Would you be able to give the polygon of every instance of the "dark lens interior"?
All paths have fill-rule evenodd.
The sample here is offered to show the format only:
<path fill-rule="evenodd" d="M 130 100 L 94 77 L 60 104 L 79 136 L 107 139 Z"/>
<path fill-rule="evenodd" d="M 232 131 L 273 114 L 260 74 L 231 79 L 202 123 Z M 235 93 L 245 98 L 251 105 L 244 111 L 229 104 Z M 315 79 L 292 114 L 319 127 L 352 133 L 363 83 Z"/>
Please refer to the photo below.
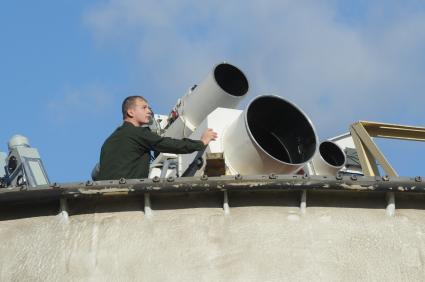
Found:
<path fill-rule="evenodd" d="M 343 165 L 345 161 L 345 156 L 341 149 L 335 144 L 334 143 L 325 141 L 321 143 L 319 147 L 319 151 L 323 159 L 328 163 L 333 166 L 334 166 L 338 167 Z"/>
<path fill-rule="evenodd" d="M 241 96 L 245 95 L 248 91 L 249 86 L 248 85 L 248 81 L 244 74 L 240 70 L 234 66 L 224 63 L 217 66 L 214 71 L 214 76 L 216 81 L 221 88 L 229 94 L 235 96 Z"/>
<path fill-rule="evenodd" d="M 306 162 L 314 155 L 316 148 L 316 136 L 313 128 L 305 115 L 297 108 L 293 105 L 278 97 L 264 96 L 253 101 L 249 106 L 247 112 L 247 120 L 249 129 L 255 140 L 262 149 L 270 155 L 279 160 L 286 163 L 299 164 Z"/>

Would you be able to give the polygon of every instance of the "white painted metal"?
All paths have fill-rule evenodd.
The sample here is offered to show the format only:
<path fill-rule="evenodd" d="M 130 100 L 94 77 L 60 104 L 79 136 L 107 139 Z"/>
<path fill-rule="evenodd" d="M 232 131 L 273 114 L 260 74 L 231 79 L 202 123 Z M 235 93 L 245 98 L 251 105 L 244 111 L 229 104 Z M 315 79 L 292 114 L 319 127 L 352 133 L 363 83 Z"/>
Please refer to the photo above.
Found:
<path fill-rule="evenodd" d="M 162 169 L 162 162 L 161 165 L 157 167 L 152 167 L 151 165 L 151 167 L 148 178 L 152 179 L 153 178 L 157 176 L 158 177 L 160 177 Z"/>
<path fill-rule="evenodd" d="M 351 132 L 347 132 L 345 133 L 328 139 L 333 142 L 342 148 L 355 148 L 355 145 L 350 133 Z"/>
<path fill-rule="evenodd" d="M 386 194 L 386 199 L 387 203 L 386 210 L 386 214 L 389 216 L 394 216 L 395 214 L 395 197 L 394 192 L 389 192 L 387 193 Z"/>
<path fill-rule="evenodd" d="M 15 148 L 19 146 L 22 146 L 29 147 L 29 141 L 27 137 L 20 135 L 13 135 L 9 141 L 8 144 L 9 151 L 11 151 Z"/>
<path fill-rule="evenodd" d="M 0 152 L 0 177 L 4 177 L 5 176 L 5 172 L 6 160 L 7 156 L 4 152 Z"/>
<path fill-rule="evenodd" d="M 243 72 L 233 65 L 226 63 L 220 63 L 214 67 L 213 71 L 207 76 L 205 80 L 181 98 L 178 102 L 175 108 L 179 116 L 179 118 L 171 124 L 163 135 L 176 138 L 188 137 L 205 118 L 210 113 L 218 107 L 232 108 L 236 108 L 243 97 L 247 94 L 249 87 L 248 81 Z"/>
<path fill-rule="evenodd" d="M 252 101 L 244 111 L 221 108 L 217 109 L 207 116 L 207 117 L 189 137 L 193 139 L 199 139 L 203 131 L 208 128 L 213 128 L 218 134 L 218 139 L 210 143 L 205 153 L 219 153 L 223 151 L 227 168 L 226 174 L 235 175 L 239 173 L 244 174 L 293 173 L 305 165 L 313 156 L 317 146 L 317 137 L 310 121 L 302 111 L 279 96 L 268 96 L 259 96 Z M 288 154 L 295 155 L 293 151 L 299 149 L 292 145 L 298 141 L 294 138 L 302 139 L 297 131 L 300 130 L 289 117 L 285 118 L 285 113 L 292 111 L 291 118 L 296 118 L 299 122 L 298 126 L 304 128 L 304 134 L 311 139 L 310 147 L 301 161 L 283 161 L 282 158 L 275 157 L 276 150 L 289 150 Z M 276 138 L 288 138 L 278 145 L 282 147 L 272 149 L 263 147 L 264 141 L 262 138 L 268 138 L 273 135 Z M 197 152 L 191 154 L 181 155 L 180 172 L 179 174 L 183 173 L 193 160 Z M 258 127 L 267 126 L 263 123 L 274 123 L 275 128 L 270 131 L 258 133 Z M 258 103 L 274 103 L 273 107 L 267 109 L 267 113 L 265 113 L 263 108 L 258 108 Z M 247 122 L 247 112 L 256 123 L 252 123 Z M 274 118 L 282 117 L 283 121 L 267 120 Z M 199 169 L 197 175 L 203 174 L 203 169 Z M 255 113 L 256 108 L 264 111 Z M 259 122 L 255 121 L 257 114 Z M 255 134 L 251 133 L 254 129 Z"/>
<path fill-rule="evenodd" d="M 168 122 L 168 116 L 164 115 L 154 114 L 152 122 L 152 124 L 148 126 L 150 127 L 151 131 L 155 132 L 160 135 L 162 134 L 163 130 L 167 124 Z"/>
<path fill-rule="evenodd" d="M 217 108 L 204 119 L 204 120 L 198 127 L 193 134 L 189 136 L 192 139 L 199 140 L 203 132 L 208 128 L 212 128 L 216 132 L 218 136 L 217 140 L 211 142 L 205 151 L 205 153 L 222 153 L 224 150 L 224 142 L 223 138 L 225 134 L 227 127 L 231 124 L 242 114 L 242 110 L 238 110 L 223 108 Z M 193 152 L 195 153 L 181 155 L 181 162 L 179 166 L 180 171 L 179 174 L 181 175 L 187 168 L 193 160 L 197 153 L 198 152 Z M 202 174 L 202 168 L 196 175 Z"/>
<path fill-rule="evenodd" d="M 356 148 L 350 132 L 348 132 L 329 139 L 329 141 L 331 141 L 338 145 L 344 152 L 347 148 L 351 149 L 355 149 Z M 348 173 L 359 174 L 363 174 L 363 172 L 360 166 L 356 167 L 352 166 L 348 167 L 346 165 L 340 170 L 343 172 Z"/>
<path fill-rule="evenodd" d="M 60 198 L 60 203 L 59 212 L 58 216 L 62 218 L 64 221 L 68 221 L 69 218 L 68 207 L 67 199 L 63 198 L 61 200 Z"/>
<path fill-rule="evenodd" d="M 164 134 L 164 136 L 168 137 L 177 138 L 182 138 L 190 136 L 194 131 L 196 127 L 190 124 L 183 119 L 183 117 L 179 117 L 172 123 L 170 127 L 167 128 Z"/>
<path fill-rule="evenodd" d="M 153 162 L 150 167 L 150 170 L 148 178 L 161 177 L 162 173 L 164 177 L 172 176 L 176 176 L 177 174 L 176 170 L 174 169 L 164 168 L 164 162 L 165 163 L 174 160 L 179 163 L 178 157 L 179 159 L 178 155 L 169 153 L 162 153 L 158 155 L 158 156 Z M 162 169 L 167 169 L 167 171 L 165 172 L 161 172 L 164 170 Z"/>
<path fill-rule="evenodd" d="M 312 166 L 313 166 L 313 170 L 316 175 L 336 175 L 338 171 L 342 169 L 345 165 L 346 161 L 346 157 L 344 152 L 338 145 L 331 141 L 327 140 L 320 143 L 319 148 L 313 158 L 311 162 Z"/>
<path fill-rule="evenodd" d="M 9 175 L 11 185 L 16 185 L 18 186 L 25 182 L 31 187 L 37 187 L 35 186 L 45 185 L 49 183 L 48 177 L 41 160 L 38 150 L 35 148 L 30 148 L 28 140 L 26 137 L 20 135 L 16 135 L 11 138 L 8 144 L 10 151 L 6 161 L 8 164 L 11 159 L 15 159 L 16 161 L 15 170 L 8 172 L 12 175 Z"/>
<path fill-rule="evenodd" d="M 252 100 L 248 106 L 240 116 L 226 130 L 224 141 L 225 146 L 224 153 L 226 163 L 232 174 L 240 173 L 245 175 L 252 174 L 285 173 L 293 173 L 300 169 L 307 162 L 312 158 L 317 148 L 317 137 L 313 126 L 310 120 L 298 107 L 278 96 L 266 95 L 268 96 L 259 96 Z M 287 146 L 282 138 L 288 138 L 288 141 L 293 143 L 300 142 L 305 142 L 309 139 L 311 148 L 306 151 L 306 155 L 293 162 L 289 156 L 289 161 L 285 161 L 272 155 L 271 150 L 263 146 L 265 142 L 260 142 L 261 134 L 253 134 L 253 130 L 258 130 L 258 126 L 263 131 L 277 143 L 282 148 L 274 149 L 275 153 L 284 153 L 290 155 L 294 149 L 301 150 L 302 144 L 296 148 Z M 300 129 L 294 124 L 297 122 L 305 128 L 305 134 L 310 138 L 299 138 L 298 134 Z M 267 103 L 261 107 L 261 112 L 255 113 L 255 109 L 259 103 Z M 273 131 L 265 132 L 269 129 L 263 129 L 275 122 Z M 295 116 L 288 117 L 289 111 Z M 250 125 L 248 114 L 252 120 Z M 253 126 L 253 121 L 258 122 Z M 279 130 L 280 134 L 276 134 Z"/>
<path fill-rule="evenodd" d="M 228 192 L 226 189 L 223 193 L 223 210 L 225 215 L 228 215 L 230 212 L 229 201 L 228 196 Z"/>
<path fill-rule="evenodd" d="M 154 214 L 152 212 L 151 205 L 150 194 L 149 193 L 145 193 L 144 196 L 144 213 L 146 217 L 150 217 Z"/>
<path fill-rule="evenodd" d="M 306 213 L 307 203 L 307 191 L 305 190 L 303 190 L 301 195 L 300 206 L 300 210 L 301 214 L 305 214 Z"/>

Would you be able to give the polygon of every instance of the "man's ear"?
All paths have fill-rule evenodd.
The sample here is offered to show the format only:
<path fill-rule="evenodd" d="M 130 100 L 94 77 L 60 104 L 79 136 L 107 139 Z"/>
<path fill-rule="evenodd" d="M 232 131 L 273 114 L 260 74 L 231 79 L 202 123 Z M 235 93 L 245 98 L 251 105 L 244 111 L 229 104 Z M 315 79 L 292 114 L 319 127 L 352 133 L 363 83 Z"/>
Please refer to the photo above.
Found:
<path fill-rule="evenodd" d="M 135 117 L 134 116 L 134 109 L 133 108 L 129 108 L 127 111 L 127 116 L 131 118 Z"/>

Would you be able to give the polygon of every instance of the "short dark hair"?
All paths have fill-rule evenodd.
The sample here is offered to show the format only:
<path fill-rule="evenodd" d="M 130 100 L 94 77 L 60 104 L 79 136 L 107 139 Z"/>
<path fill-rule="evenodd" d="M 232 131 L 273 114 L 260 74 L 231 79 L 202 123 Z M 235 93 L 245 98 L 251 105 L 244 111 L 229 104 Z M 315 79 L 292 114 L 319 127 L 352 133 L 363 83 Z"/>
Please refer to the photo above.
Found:
<path fill-rule="evenodd" d="M 124 120 L 127 116 L 127 112 L 130 108 L 134 106 L 136 100 L 139 99 L 140 99 L 146 102 L 147 104 L 147 100 L 142 96 L 135 95 L 137 96 L 129 96 L 125 98 L 122 104 L 122 112 L 123 118 Z"/>

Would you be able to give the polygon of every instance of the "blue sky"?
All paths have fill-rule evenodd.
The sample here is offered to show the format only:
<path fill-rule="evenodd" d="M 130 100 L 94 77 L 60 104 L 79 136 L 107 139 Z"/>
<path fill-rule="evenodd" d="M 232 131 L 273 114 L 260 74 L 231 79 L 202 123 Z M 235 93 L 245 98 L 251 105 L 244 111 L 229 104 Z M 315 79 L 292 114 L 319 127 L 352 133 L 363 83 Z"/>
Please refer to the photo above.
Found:
<path fill-rule="evenodd" d="M 316 127 L 320 140 L 346 132 L 350 124 L 358 120 L 367 120 L 421 126 L 425 126 L 424 96 L 425 78 L 425 1 L 339 1 L 335 0 L 315 1 L 227 1 L 219 4 L 215 1 L 149 1 L 139 0 L 79 1 L 0 1 L 0 86 L 2 123 L 0 133 L 0 151 L 6 152 L 8 139 L 15 134 L 25 135 L 40 152 L 51 181 L 70 182 L 90 179 L 91 168 L 98 160 L 100 148 L 106 137 L 121 123 L 120 106 L 122 99 L 129 95 L 140 94 L 148 98 L 156 113 L 167 114 L 178 98 L 207 75 L 215 64 L 224 61 L 237 65 L 246 73 L 251 86 L 249 96 L 241 103 L 242 109 L 253 96 L 272 93 L 279 95 L 295 103 L 309 115 Z M 378 143 L 400 175 L 424 175 L 425 143 L 388 140 Z"/>

